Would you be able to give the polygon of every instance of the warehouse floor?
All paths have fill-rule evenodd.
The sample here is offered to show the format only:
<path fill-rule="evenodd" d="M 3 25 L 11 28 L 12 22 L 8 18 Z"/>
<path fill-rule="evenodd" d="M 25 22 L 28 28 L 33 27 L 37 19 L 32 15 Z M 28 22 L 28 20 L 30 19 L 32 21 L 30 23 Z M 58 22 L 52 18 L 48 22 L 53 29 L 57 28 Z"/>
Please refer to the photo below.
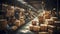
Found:
<path fill-rule="evenodd" d="M 36 18 L 40 15 L 41 15 L 41 11 L 40 14 L 36 17 L 31 21 L 24 25 L 18 30 L 16 34 L 39 34 L 37 32 L 33 32 L 29 30 L 29 25 L 30 27 L 33 20 L 38 21 L 38 18 Z"/>
<path fill-rule="evenodd" d="M 30 22 L 26 24 L 17 31 L 17 34 L 35 34 L 29 30 L 29 26 L 31 25 L 31 20 Z M 37 16 L 36 18 L 33 20 L 37 20 Z"/>

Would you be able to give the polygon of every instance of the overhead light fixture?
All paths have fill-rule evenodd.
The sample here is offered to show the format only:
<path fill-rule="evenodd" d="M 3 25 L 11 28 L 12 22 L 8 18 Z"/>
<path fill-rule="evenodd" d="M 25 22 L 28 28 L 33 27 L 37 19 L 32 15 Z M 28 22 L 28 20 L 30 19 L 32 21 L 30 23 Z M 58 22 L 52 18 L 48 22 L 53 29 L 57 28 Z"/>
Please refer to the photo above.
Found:
<path fill-rule="evenodd" d="M 56 10 L 56 8 L 53 8 L 53 10 Z"/>

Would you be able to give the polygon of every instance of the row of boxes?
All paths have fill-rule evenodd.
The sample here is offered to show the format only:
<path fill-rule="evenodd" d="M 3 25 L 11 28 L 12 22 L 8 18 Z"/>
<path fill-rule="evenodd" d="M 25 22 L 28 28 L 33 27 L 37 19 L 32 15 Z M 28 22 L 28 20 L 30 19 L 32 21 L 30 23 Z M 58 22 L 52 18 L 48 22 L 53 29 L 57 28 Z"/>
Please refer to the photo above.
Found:
<path fill-rule="evenodd" d="M 10 28 L 13 30 L 19 29 L 17 28 L 21 26 L 26 23 L 25 22 L 23 19 L 22 21 L 20 20 L 13 19 L 9 21 L 8 21 L 5 19 L 0 19 L 0 29 L 3 30 L 7 30 L 5 29 Z M 9 27 L 7 27 L 8 24 Z M 10 27 L 10 26 L 11 26 L 12 27 Z"/>
<path fill-rule="evenodd" d="M 38 31 L 36 32 L 40 31 L 43 32 L 47 32 L 47 25 L 46 24 L 42 24 L 39 26 L 32 26 L 34 25 L 30 26 L 30 30 L 33 31 Z"/>

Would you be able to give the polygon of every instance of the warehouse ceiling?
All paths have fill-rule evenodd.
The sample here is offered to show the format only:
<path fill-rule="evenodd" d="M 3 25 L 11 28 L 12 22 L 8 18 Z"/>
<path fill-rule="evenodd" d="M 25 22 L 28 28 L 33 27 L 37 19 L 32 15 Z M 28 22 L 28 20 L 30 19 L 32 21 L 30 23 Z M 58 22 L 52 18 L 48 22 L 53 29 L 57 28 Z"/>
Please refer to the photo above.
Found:
<path fill-rule="evenodd" d="M 41 7 L 41 0 L 23 0 L 26 2 L 31 5 L 37 9 L 40 9 Z"/>
<path fill-rule="evenodd" d="M 58 1 L 56 0 L 25 0 L 23 1 L 27 2 L 31 5 L 37 9 L 40 9 L 42 6 L 42 2 L 44 2 L 45 8 L 49 10 L 54 9 L 52 8 L 57 8 L 57 5 Z"/>
<path fill-rule="evenodd" d="M 24 5 L 20 3 L 23 2 L 23 1 L 27 3 L 28 4 L 30 4 L 28 5 L 37 9 L 41 9 L 42 7 L 42 2 L 44 2 L 45 6 L 45 8 L 49 9 L 56 8 L 57 8 L 57 2 L 58 4 L 57 0 L 2 0 L 3 3 L 7 3 L 8 4 L 21 6 L 23 5 L 24 7 Z M 26 8 L 26 7 L 25 6 L 25 8 Z"/>

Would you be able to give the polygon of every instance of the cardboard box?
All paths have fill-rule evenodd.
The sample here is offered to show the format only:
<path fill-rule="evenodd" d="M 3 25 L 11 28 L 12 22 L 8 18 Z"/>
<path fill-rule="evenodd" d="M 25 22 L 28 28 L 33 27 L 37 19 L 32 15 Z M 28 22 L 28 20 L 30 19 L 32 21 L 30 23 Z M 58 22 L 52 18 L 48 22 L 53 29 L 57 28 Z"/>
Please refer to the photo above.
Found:
<path fill-rule="evenodd" d="M 34 26 L 33 29 L 33 31 L 37 31 L 36 32 L 40 31 L 40 27 L 38 26 Z"/>
<path fill-rule="evenodd" d="M 47 31 L 47 24 L 41 24 L 40 26 L 40 30 L 44 32 Z"/>
<path fill-rule="evenodd" d="M 37 25 L 37 21 L 32 21 L 32 25 L 36 25 L 35 26 Z"/>

